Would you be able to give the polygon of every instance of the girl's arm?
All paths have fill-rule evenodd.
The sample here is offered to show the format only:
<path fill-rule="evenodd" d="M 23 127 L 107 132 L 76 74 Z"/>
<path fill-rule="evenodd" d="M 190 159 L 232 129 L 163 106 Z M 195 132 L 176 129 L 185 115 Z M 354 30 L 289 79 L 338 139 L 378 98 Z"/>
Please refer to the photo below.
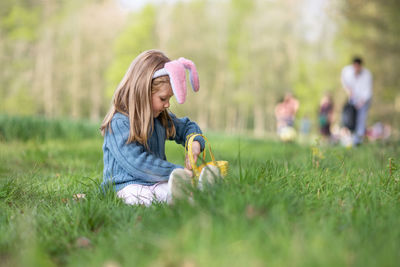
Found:
<path fill-rule="evenodd" d="M 141 180 L 151 182 L 156 182 L 167 181 L 172 171 L 177 168 L 183 168 L 182 166 L 176 165 L 161 159 L 153 155 L 145 149 L 145 147 L 139 143 L 135 142 L 128 144 L 126 144 L 129 134 L 129 122 L 122 119 L 113 119 L 111 123 L 112 134 L 107 131 L 105 139 L 106 145 L 120 166 L 128 173 L 135 177 L 141 177 Z"/>
<path fill-rule="evenodd" d="M 176 143 L 181 144 L 184 146 L 186 141 L 187 136 L 193 133 L 203 134 L 200 128 L 195 122 L 191 121 L 187 117 L 181 118 L 177 118 L 174 114 L 170 113 L 170 115 L 174 124 L 176 131 L 176 135 L 173 140 L 175 140 Z M 205 145 L 205 140 L 200 136 L 194 137 L 194 141 L 198 141 L 199 142 L 201 147 L 201 151 L 204 149 Z"/>

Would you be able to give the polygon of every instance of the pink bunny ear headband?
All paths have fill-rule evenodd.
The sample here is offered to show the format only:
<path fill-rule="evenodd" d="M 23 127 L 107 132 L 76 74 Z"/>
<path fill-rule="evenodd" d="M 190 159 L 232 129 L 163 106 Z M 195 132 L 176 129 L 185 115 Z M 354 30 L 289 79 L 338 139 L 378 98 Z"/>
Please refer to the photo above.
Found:
<path fill-rule="evenodd" d="M 186 80 L 186 69 L 189 70 L 189 75 L 190 81 L 192 88 L 195 92 L 199 91 L 199 79 L 195 64 L 191 61 L 182 57 L 177 60 L 174 60 L 166 63 L 163 68 L 158 70 L 154 73 L 153 78 L 154 79 L 159 77 L 168 75 L 170 79 L 171 86 L 174 94 L 179 104 L 183 104 L 185 102 L 187 93 Z"/>

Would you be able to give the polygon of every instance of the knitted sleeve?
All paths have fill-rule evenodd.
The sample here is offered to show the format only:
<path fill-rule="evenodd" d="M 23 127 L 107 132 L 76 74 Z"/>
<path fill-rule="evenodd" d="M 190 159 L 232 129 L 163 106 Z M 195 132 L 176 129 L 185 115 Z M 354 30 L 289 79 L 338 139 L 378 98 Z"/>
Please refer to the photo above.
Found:
<path fill-rule="evenodd" d="M 184 146 L 186 141 L 187 136 L 194 133 L 202 134 L 202 132 L 199 126 L 194 122 L 190 120 L 186 117 L 181 118 L 177 118 L 174 114 L 170 113 L 170 115 L 174 124 L 176 131 L 176 135 L 174 139 L 176 143 L 181 144 Z M 202 137 L 198 136 L 194 140 L 199 142 L 201 146 L 201 150 L 203 150 L 205 145 L 205 141 Z"/>

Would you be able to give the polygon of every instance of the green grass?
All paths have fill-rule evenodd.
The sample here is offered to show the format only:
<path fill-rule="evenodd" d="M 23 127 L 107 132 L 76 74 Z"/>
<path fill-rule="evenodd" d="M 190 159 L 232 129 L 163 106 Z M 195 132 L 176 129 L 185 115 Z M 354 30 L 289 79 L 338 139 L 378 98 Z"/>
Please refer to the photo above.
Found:
<path fill-rule="evenodd" d="M 210 140 L 217 159 L 229 160 L 230 172 L 226 179 L 204 192 L 195 192 L 193 205 L 183 201 L 174 205 L 158 204 L 148 207 L 125 205 L 111 193 L 104 195 L 97 190 L 102 174 L 102 137 L 75 140 L 45 138 L 39 142 L 33 139 L 4 141 L 0 142 L 0 265 L 9 266 L 206 266 L 397 266 L 400 260 L 400 171 L 394 168 L 400 163 L 399 142 L 383 145 L 368 145 L 354 149 L 346 149 L 339 147 L 312 147 L 210 134 Z M 184 158 L 183 149 L 174 143 L 167 142 L 167 156 L 172 162 L 181 164 Z M 86 193 L 86 200 L 73 201 L 73 194 Z M 83 237 L 90 241 L 89 246 L 80 246 L 78 240 Z M 389 158 L 393 158 L 391 172 L 388 165 Z"/>
<path fill-rule="evenodd" d="M 77 140 L 99 136 L 98 124 L 88 121 L 77 121 L 65 119 L 64 120 L 56 119 L 50 119 L 39 116 L 12 116 L 4 114 L 0 114 L 0 141 L 20 140 L 25 141 L 31 140 L 42 141 L 50 139 L 60 139 Z"/>

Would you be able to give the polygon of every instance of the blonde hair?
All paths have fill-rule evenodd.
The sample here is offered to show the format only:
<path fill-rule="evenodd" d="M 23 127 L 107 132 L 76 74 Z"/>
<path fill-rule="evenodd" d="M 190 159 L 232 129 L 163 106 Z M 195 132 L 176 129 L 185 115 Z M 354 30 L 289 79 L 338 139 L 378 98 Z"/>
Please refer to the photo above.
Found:
<path fill-rule="evenodd" d="M 147 141 L 154 128 L 152 105 L 152 94 L 158 91 L 162 85 L 166 83 L 170 84 L 169 77 L 165 75 L 155 79 L 152 78 L 155 71 L 164 67 L 164 64 L 170 61 L 168 57 L 160 51 L 154 50 L 149 50 L 143 52 L 134 59 L 114 93 L 111 107 L 103 121 L 100 129 L 103 137 L 108 129 L 111 133 L 111 120 L 117 111 L 128 116 L 130 124 L 129 135 L 127 142 L 128 144 L 136 141 L 148 148 Z M 176 133 L 174 125 L 168 111 L 164 110 L 159 116 L 161 123 L 166 130 L 167 138 L 174 137 Z"/>

